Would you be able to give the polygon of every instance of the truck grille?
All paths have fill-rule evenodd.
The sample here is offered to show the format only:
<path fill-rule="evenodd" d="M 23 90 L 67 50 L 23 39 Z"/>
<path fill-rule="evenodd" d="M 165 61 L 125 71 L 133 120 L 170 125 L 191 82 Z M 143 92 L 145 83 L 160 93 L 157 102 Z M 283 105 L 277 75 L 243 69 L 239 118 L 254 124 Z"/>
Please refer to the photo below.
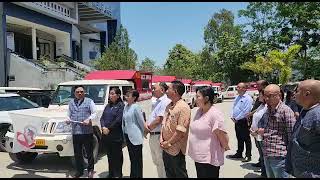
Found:
<path fill-rule="evenodd" d="M 45 124 L 42 129 L 42 133 L 45 134 L 53 134 L 54 131 L 57 124 L 56 122 L 49 122 L 45 123 Z"/>

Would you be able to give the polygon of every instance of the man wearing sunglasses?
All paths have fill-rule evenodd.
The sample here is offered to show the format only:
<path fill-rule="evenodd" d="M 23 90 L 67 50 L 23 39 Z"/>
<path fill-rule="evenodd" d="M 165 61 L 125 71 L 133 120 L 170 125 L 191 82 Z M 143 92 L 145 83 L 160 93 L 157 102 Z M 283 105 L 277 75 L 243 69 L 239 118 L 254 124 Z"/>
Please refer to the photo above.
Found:
<path fill-rule="evenodd" d="M 93 132 L 92 121 L 96 115 L 96 108 L 94 102 L 89 98 L 85 97 L 85 91 L 83 86 L 79 85 L 74 88 L 74 92 L 75 98 L 69 102 L 68 117 L 67 124 L 71 123 L 72 127 L 73 142 L 76 167 L 76 173 L 74 177 L 78 178 L 82 176 L 84 171 L 83 162 L 83 152 L 82 150 L 84 146 L 88 159 L 88 165 L 87 169 L 89 178 L 93 178 L 94 169 L 93 148 Z"/>

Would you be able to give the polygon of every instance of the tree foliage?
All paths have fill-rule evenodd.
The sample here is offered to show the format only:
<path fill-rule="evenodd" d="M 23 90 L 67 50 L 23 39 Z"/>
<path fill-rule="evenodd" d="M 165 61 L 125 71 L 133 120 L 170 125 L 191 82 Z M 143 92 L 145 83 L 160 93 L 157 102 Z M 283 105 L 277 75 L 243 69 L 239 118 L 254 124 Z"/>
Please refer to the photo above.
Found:
<path fill-rule="evenodd" d="M 283 84 L 287 83 L 290 79 L 292 75 L 292 63 L 293 61 L 296 57 L 302 46 L 298 45 L 294 45 L 289 47 L 289 48 L 286 52 L 282 52 L 278 50 L 273 50 L 267 53 L 266 57 L 262 56 L 258 56 L 255 62 L 246 62 L 242 65 L 241 66 L 242 69 L 247 69 L 259 74 L 264 75 L 268 74 L 269 73 L 279 72 L 279 83 Z"/>
<path fill-rule="evenodd" d="M 153 72 L 155 71 L 157 67 L 156 68 L 155 61 L 147 57 L 143 60 L 142 61 L 139 67 L 139 69 L 140 71 Z"/>
<path fill-rule="evenodd" d="M 96 69 L 101 70 L 119 70 L 130 69 L 134 69 L 136 68 L 136 64 L 138 60 L 137 55 L 134 50 L 129 47 L 130 41 L 128 33 L 126 29 L 121 25 L 119 30 L 117 32 L 114 40 L 111 44 L 101 56 L 101 57 L 94 61 L 94 65 Z"/>
<path fill-rule="evenodd" d="M 195 60 L 195 56 L 191 51 L 181 44 L 177 44 L 169 51 L 169 55 L 164 66 L 164 69 L 168 75 L 174 75 L 178 77 L 192 78 L 191 77 L 192 68 L 195 66 L 196 61 L 193 60 Z"/>

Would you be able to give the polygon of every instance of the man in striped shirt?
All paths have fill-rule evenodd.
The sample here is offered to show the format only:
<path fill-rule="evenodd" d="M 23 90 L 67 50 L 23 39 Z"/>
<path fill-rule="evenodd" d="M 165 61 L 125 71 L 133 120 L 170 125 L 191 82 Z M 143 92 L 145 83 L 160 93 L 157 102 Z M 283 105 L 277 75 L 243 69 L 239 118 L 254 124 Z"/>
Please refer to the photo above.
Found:
<path fill-rule="evenodd" d="M 268 106 L 268 109 L 264 117 L 267 120 L 264 130 L 258 132 L 264 137 L 263 146 L 264 162 L 268 179 L 269 178 L 279 178 L 284 177 L 285 172 L 284 172 L 283 168 L 279 168 L 278 166 L 281 161 L 285 159 L 287 153 L 288 141 L 291 139 L 293 127 L 296 121 L 294 114 L 290 107 L 286 105 L 281 101 L 280 92 L 280 86 L 273 84 L 266 86 L 264 93 L 264 97 L 266 102 Z"/>

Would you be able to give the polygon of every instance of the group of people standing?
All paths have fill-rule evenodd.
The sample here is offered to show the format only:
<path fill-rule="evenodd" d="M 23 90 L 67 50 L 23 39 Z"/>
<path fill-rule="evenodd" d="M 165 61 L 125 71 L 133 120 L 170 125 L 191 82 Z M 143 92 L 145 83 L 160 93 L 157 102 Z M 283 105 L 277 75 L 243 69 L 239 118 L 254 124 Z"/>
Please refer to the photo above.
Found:
<path fill-rule="evenodd" d="M 233 158 L 242 158 L 242 153 L 244 149 L 244 142 L 246 145 L 246 156 L 243 162 L 251 161 L 251 143 L 250 134 L 254 137 L 259 153 L 259 162 L 252 166 L 261 167 L 261 176 L 271 178 L 288 178 L 292 176 L 297 177 L 320 177 L 320 168 L 319 164 L 320 158 L 320 108 L 319 104 L 320 100 L 320 81 L 316 80 L 307 80 L 300 82 L 295 91 L 287 94 L 286 101 L 284 102 L 284 94 L 279 86 L 275 84 L 269 84 L 264 80 L 259 80 L 258 85 L 259 95 L 252 109 L 252 98 L 246 94 L 246 85 L 240 82 L 237 87 L 239 95 L 236 97 L 233 108 L 232 119 L 235 123 L 235 127 L 238 144 L 238 148 L 237 153 L 228 157 Z"/>
<path fill-rule="evenodd" d="M 169 84 L 162 82 L 155 84 L 153 88 L 154 100 L 152 104 L 152 112 L 149 118 L 145 119 L 143 112 L 140 106 L 136 103 L 139 97 L 138 91 L 131 89 L 125 95 L 125 104 L 121 97 L 121 90 L 117 88 L 111 89 L 109 93 L 109 102 L 105 108 L 100 120 L 101 127 L 108 158 L 109 178 L 123 178 L 122 170 L 123 162 L 123 147 L 127 146 L 131 163 L 130 178 L 143 178 L 143 161 L 142 152 L 144 139 L 149 133 L 149 144 L 153 162 L 157 169 L 158 177 L 165 178 L 188 177 L 186 166 L 185 156 L 189 155 L 195 162 L 197 177 L 208 178 L 218 178 L 220 168 L 224 163 L 224 152 L 230 149 L 228 144 L 229 140 L 224 121 L 224 114 L 214 104 L 214 90 L 210 87 L 202 87 L 196 90 L 196 103 L 198 107 L 195 116 L 191 120 L 191 110 L 187 103 L 181 98 L 186 89 L 181 81 L 174 81 Z M 254 104 L 251 97 L 246 94 L 246 83 L 239 83 L 237 89 L 239 94 L 234 102 L 231 119 L 235 124 L 235 128 L 238 145 L 237 153 L 229 158 L 242 158 L 245 143 L 246 151 L 243 162 L 251 161 L 251 144 L 250 133 L 254 138 L 260 155 L 259 164 L 262 170 L 262 175 L 269 178 L 276 177 L 320 177 L 320 105 L 320 82 L 316 80 L 308 80 L 301 82 L 297 88 L 294 96 L 296 101 L 302 108 L 301 113 L 296 113 L 284 103 L 280 87 L 274 84 L 269 84 L 261 79 L 258 83 L 259 96 Z M 77 172 L 74 177 L 79 177 L 83 175 L 82 152 L 82 145 L 88 157 L 88 176 L 93 177 L 94 162 L 93 155 L 93 132 L 92 121 L 96 115 L 95 105 L 91 99 L 84 97 L 84 86 L 77 86 L 74 93 L 76 98 L 69 103 L 68 122 L 72 124 L 72 130 Z"/>
<path fill-rule="evenodd" d="M 183 83 L 179 81 L 174 81 L 169 84 L 162 82 L 155 84 L 153 88 L 153 92 L 154 100 L 152 104 L 152 112 L 150 117 L 145 119 L 141 107 L 136 103 L 139 97 L 138 91 L 134 90 L 129 90 L 125 95 L 125 103 L 122 101 L 120 89 L 116 88 L 111 89 L 109 93 L 109 101 L 104 110 L 100 120 L 104 143 L 107 151 L 109 171 L 108 178 L 119 178 L 123 177 L 122 171 L 123 159 L 122 147 L 127 146 L 131 163 L 130 178 L 143 178 L 143 168 L 142 147 L 144 139 L 149 133 L 149 142 L 153 163 L 157 166 L 158 177 L 162 178 L 189 177 L 186 168 L 185 157 L 187 153 L 194 161 L 198 177 L 219 177 L 219 169 L 224 163 L 224 152 L 230 149 L 228 145 L 228 137 L 224 123 L 224 114 L 214 106 L 214 90 L 209 87 L 204 87 L 197 90 L 196 101 L 198 107 L 199 107 L 193 120 L 191 122 L 191 110 L 187 103 L 181 98 L 185 91 L 185 87 Z M 92 100 L 84 96 L 85 91 L 82 85 L 75 87 L 75 99 L 69 102 L 69 121 L 66 123 L 72 123 L 76 162 L 76 173 L 73 177 L 79 177 L 83 175 L 82 150 L 80 147 L 84 146 L 88 159 L 88 176 L 93 177 L 94 162 L 92 148 L 93 147 L 92 140 L 93 136 L 92 121 L 96 115 L 95 107 Z M 189 148 L 187 151 L 187 143 L 189 143 Z"/>

